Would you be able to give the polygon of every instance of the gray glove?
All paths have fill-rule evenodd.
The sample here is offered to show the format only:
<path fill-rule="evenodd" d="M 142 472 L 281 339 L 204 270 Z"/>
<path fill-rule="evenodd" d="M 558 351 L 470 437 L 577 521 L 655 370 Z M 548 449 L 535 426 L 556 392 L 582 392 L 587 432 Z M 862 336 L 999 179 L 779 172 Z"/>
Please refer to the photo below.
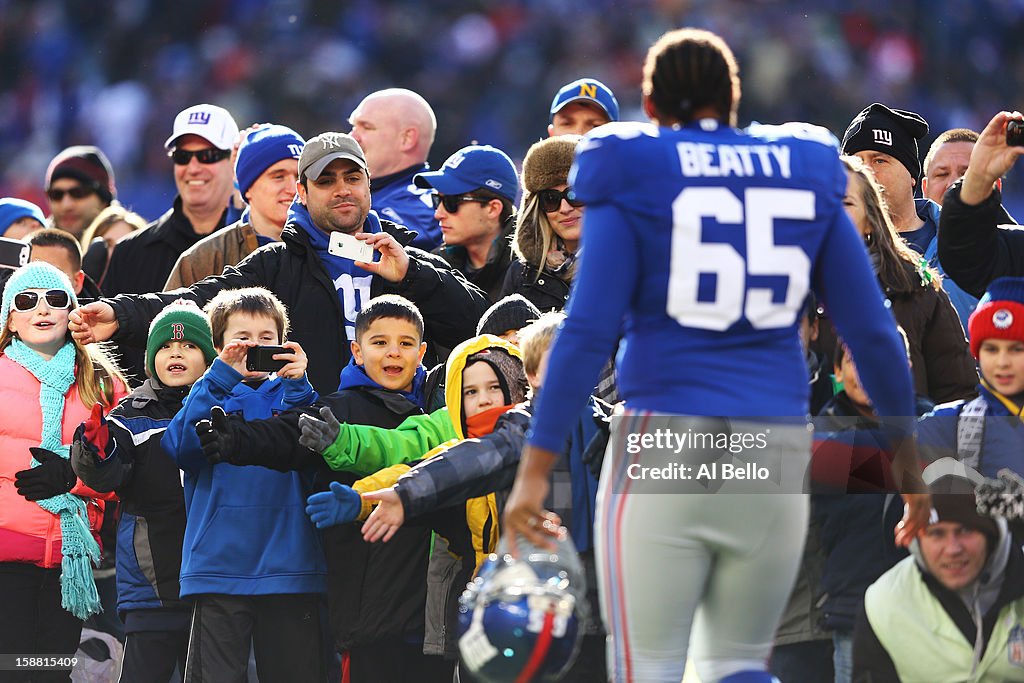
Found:
<path fill-rule="evenodd" d="M 340 424 L 329 407 L 320 407 L 319 413 L 322 419 L 318 419 L 307 414 L 300 415 L 299 420 L 300 433 L 299 444 L 321 454 L 336 441 L 340 431 Z"/>
<path fill-rule="evenodd" d="M 1003 517 L 1011 521 L 1024 521 L 1024 479 L 1008 468 L 998 471 L 998 479 L 986 479 L 976 490 L 976 497 L 978 512 L 984 515 L 994 517 Z"/>

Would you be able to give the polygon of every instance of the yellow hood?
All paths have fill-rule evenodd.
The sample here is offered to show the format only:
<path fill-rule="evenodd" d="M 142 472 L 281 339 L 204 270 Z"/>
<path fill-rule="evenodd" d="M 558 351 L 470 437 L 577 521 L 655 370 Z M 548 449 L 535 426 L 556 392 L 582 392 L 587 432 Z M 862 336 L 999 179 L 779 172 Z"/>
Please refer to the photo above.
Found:
<path fill-rule="evenodd" d="M 467 358 L 473 354 L 488 348 L 498 347 L 506 351 L 517 359 L 522 360 L 522 356 L 518 347 L 494 335 L 485 334 L 468 339 L 453 349 L 447 361 L 445 392 L 445 402 L 456 433 L 461 440 L 466 438 L 462 425 L 462 375 L 465 368 Z"/>

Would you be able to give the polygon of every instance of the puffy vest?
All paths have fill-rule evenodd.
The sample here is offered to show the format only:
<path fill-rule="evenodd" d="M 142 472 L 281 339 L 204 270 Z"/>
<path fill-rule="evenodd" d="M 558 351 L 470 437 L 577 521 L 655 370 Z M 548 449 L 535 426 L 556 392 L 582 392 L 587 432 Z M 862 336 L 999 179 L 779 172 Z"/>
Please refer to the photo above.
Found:
<path fill-rule="evenodd" d="M 1003 606 L 980 662 L 975 662 L 974 644 L 968 642 L 925 583 L 913 557 L 907 557 L 869 587 L 865 596 L 866 615 L 876 636 L 891 658 L 902 683 L 1001 683 L 1024 680 L 1024 598 Z"/>

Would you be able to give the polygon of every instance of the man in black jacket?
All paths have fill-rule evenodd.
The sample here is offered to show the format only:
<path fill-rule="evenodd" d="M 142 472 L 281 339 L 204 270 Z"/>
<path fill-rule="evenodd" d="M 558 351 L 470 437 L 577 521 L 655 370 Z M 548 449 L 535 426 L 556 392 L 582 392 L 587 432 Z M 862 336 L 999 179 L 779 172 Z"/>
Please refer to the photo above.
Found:
<path fill-rule="evenodd" d="M 450 348 L 473 335 L 476 323 L 488 304 L 484 294 L 439 258 L 407 245 L 415 233 L 378 218 L 370 209 L 369 178 L 362 150 L 350 135 L 330 131 L 308 141 L 299 160 L 298 200 L 294 203 L 280 243 L 265 246 L 220 275 L 204 279 L 188 288 L 160 294 L 124 295 L 90 304 L 73 312 L 70 326 L 76 338 L 85 343 L 110 339 L 129 346 L 144 347 L 149 321 L 170 301 L 184 297 L 203 305 L 221 290 L 250 286 L 266 286 L 288 307 L 293 339 L 301 344 L 309 356 L 309 378 L 316 391 L 326 395 L 337 389 L 342 368 L 348 363 L 356 313 L 374 296 L 384 293 L 397 293 L 413 301 L 424 315 L 427 342 Z M 374 263 L 359 263 L 329 253 L 330 234 L 337 232 L 355 236 L 376 251 Z"/>
<path fill-rule="evenodd" d="M 948 276 L 963 289 L 974 296 L 981 296 L 994 279 L 1005 276 L 1024 276 L 1024 232 L 1018 229 L 1003 207 L 997 181 L 1011 169 L 1016 161 L 1024 152 L 1024 146 L 1007 145 L 1006 138 L 1008 123 L 1022 120 L 1021 114 L 1005 112 L 997 113 L 983 131 L 973 149 L 968 167 L 961 182 L 954 184 L 945 194 L 939 229 L 938 254 Z"/>

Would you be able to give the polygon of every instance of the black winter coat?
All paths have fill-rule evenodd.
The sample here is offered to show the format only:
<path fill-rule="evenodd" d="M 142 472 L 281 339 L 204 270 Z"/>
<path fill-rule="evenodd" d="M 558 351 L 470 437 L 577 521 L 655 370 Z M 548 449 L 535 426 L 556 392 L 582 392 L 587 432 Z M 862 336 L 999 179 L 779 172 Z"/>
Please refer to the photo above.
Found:
<path fill-rule="evenodd" d="M 322 532 L 328 571 L 328 606 L 334 641 L 339 650 L 398 640 L 423 637 L 430 536 L 429 530 L 413 525 L 404 525 L 388 543 L 368 543 L 362 540 L 360 521 L 328 528 Z M 307 413 L 315 415 L 321 406 L 328 406 L 340 422 L 370 425 L 390 429 L 397 427 L 405 418 L 423 412 L 400 394 L 376 388 L 358 387 L 339 391 L 322 398 L 312 407 L 288 410 L 270 419 L 246 421 L 239 415 L 228 416 L 230 434 L 235 446 L 254 460 L 274 465 L 273 469 L 313 469 L 316 473 L 315 490 L 328 490 L 331 480 L 351 485 L 358 477 L 349 473 L 332 471 L 319 455 L 298 444 L 300 414 Z"/>
<path fill-rule="evenodd" d="M 509 267 L 500 293 L 499 298 L 515 293 L 520 294 L 538 307 L 541 312 L 560 311 L 564 308 L 568 300 L 570 291 L 570 283 L 545 270 L 538 275 L 537 268 L 520 260 L 515 260 Z"/>

